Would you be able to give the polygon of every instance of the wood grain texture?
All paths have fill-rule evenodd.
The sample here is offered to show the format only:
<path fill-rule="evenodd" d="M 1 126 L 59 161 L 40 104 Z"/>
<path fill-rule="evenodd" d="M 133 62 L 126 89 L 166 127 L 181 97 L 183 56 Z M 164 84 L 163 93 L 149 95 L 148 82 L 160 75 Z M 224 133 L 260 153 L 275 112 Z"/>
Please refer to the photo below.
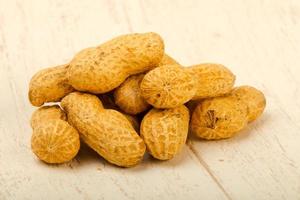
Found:
<path fill-rule="evenodd" d="M 118 0 L 54 1 L 14 0 L 10 1 L 0 0 L 0 154 L 0 199 L 163 199 L 300 199 L 300 78 L 300 2 L 296 0 L 255 0 L 251 1 L 219 0 L 171 0 L 140 0 L 124 1 Z M 132 32 L 145 32 L 152 31 L 160 33 L 165 40 L 166 52 L 183 65 L 190 65 L 206 62 L 217 62 L 229 67 L 237 77 L 237 85 L 246 84 L 252 85 L 262 90 L 267 97 L 267 107 L 263 116 L 234 138 L 227 140 L 211 142 L 202 141 L 191 137 L 181 154 L 173 160 L 165 162 L 156 161 L 146 156 L 141 165 L 131 169 L 123 169 L 110 165 L 86 147 L 81 150 L 76 160 L 64 165 L 50 166 L 44 164 L 36 159 L 30 149 L 31 132 L 29 118 L 34 109 L 29 103 L 27 96 L 29 80 L 36 71 L 43 68 L 68 62 L 76 52 L 86 47 L 97 45 L 117 35 Z"/>

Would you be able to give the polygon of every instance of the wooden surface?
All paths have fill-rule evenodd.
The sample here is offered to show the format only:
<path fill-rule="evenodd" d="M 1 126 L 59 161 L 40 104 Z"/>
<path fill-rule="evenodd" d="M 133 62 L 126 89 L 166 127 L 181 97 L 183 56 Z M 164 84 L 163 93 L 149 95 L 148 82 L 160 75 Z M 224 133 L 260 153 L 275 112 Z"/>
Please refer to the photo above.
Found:
<path fill-rule="evenodd" d="M 39 0 L 0 0 L 0 168 L 0 199 L 157 199 L 234 199 L 238 200 L 283 199 L 293 200 L 300 199 L 300 31 L 300 0 L 294 0 L 171 0 L 151 1 L 119 0 Z M 181 154 L 173 160 L 165 162 L 156 161 L 146 156 L 143 163 L 135 168 L 127 169 L 118 168 L 109 164 L 85 147 L 73 162 L 58 166 L 48 166 L 37 160 L 30 150 L 31 130 L 29 124 L 29 118 L 34 109 L 27 100 L 28 83 L 32 75 L 39 69 L 68 62 L 74 54 L 83 48 L 99 44 L 119 34 L 152 31 L 160 33 L 165 40 L 166 51 L 184 65 L 189 65 L 205 62 L 218 62 L 227 66 L 237 75 L 237 85 L 249 84 L 261 89 L 267 96 L 267 107 L 263 116 L 234 138 L 228 140 L 209 142 L 191 138 Z"/>

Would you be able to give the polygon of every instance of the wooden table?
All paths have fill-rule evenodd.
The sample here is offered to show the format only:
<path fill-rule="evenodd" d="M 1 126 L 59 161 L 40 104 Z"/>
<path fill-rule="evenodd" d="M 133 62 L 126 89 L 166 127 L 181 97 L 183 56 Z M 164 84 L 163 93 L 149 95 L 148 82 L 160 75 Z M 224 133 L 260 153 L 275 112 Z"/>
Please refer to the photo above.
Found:
<path fill-rule="evenodd" d="M 300 0 L 294 0 L 172 0 L 150 1 L 94 0 L 67 0 L 63 1 L 49 0 L 0 0 L 0 156 L 0 199 L 126 199 L 234 199 L 238 200 L 283 199 L 293 200 L 300 199 Z M 265 93 L 267 100 L 267 107 L 263 116 L 234 138 L 220 141 L 203 141 L 196 139 L 190 139 L 180 155 L 171 161 L 161 162 L 146 156 L 142 164 L 134 168 L 124 169 L 112 166 L 87 148 L 83 149 L 75 160 L 68 164 L 51 166 L 41 163 L 32 153 L 30 147 L 31 129 L 29 123 L 30 115 L 36 108 L 32 107 L 27 99 L 28 83 L 34 73 L 43 68 L 68 62 L 76 52 L 86 47 L 97 45 L 119 34 L 152 31 L 160 33 L 164 38 L 167 52 L 185 66 L 206 62 L 217 62 L 228 66 L 237 76 L 236 85 L 248 84 L 257 87 Z"/>

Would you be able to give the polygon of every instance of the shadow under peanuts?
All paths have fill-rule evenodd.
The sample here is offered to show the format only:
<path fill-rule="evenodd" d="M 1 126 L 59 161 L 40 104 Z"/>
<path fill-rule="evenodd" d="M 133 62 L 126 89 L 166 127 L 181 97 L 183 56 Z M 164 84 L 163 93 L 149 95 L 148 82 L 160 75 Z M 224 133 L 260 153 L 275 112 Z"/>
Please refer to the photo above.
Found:
<path fill-rule="evenodd" d="M 158 168 L 174 168 L 179 167 L 183 164 L 187 163 L 188 155 L 187 157 L 188 151 L 186 146 L 183 146 L 182 150 L 176 155 L 171 159 L 167 160 L 160 160 L 155 158 L 147 152 L 145 154 L 143 160 L 141 164 L 141 170 L 145 171 L 145 170 L 149 169 Z"/>
<path fill-rule="evenodd" d="M 144 155 L 142 161 L 138 164 L 134 166 L 130 167 L 121 167 L 110 163 L 103 158 L 85 144 L 83 143 L 81 146 L 80 150 L 75 158 L 68 162 L 60 164 L 48 164 L 40 160 L 36 159 L 36 161 L 38 164 L 50 169 L 50 170 L 70 172 L 70 173 L 74 170 L 85 170 L 89 169 L 91 170 L 95 169 L 100 172 L 105 168 L 109 168 L 112 170 L 123 171 L 127 173 L 138 173 L 142 171 L 153 170 L 153 168 L 162 169 L 172 169 L 180 166 L 185 163 L 188 158 L 187 154 L 188 149 L 185 145 L 181 152 L 173 158 L 169 160 L 159 160 L 154 158 L 146 151 Z"/>
<path fill-rule="evenodd" d="M 70 169 L 73 170 L 77 170 L 82 168 L 88 165 L 97 165 L 97 169 L 101 169 L 106 165 L 106 161 L 94 151 L 81 141 L 80 148 L 80 149 L 77 155 L 71 161 L 59 164 L 49 164 L 44 162 L 40 160 L 37 160 L 38 164 L 39 164 L 47 168 L 58 170 L 70 171 L 71 173 Z"/>
<path fill-rule="evenodd" d="M 106 161 L 95 151 L 89 147 L 85 143 L 81 141 L 81 146 L 79 151 L 77 155 L 74 159 L 77 162 L 81 165 L 83 165 L 91 163 L 98 163 L 102 165 L 105 165 Z"/>
<path fill-rule="evenodd" d="M 93 165 L 98 163 L 99 167 L 101 168 L 106 165 L 105 164 L 106 161 L 94 151 L 85 144 L 82 142 L 81 141 L 80 148 L 80 149 L 77 155 L 70 161 L 64 163 L 58 164 L 50 164 L 42 161 L 38 159 L 36 159 L 36 162 L 44 167 L 57 170 L 76 169 L 78 169 L 84 166 L 93 164 Z"/>

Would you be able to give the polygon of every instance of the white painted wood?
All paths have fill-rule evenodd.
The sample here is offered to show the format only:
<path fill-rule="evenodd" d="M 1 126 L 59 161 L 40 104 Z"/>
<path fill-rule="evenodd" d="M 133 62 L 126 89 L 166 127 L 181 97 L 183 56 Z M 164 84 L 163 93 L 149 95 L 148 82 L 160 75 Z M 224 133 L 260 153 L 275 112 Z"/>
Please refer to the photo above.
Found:
<path fill-rule="evenodd" d="M 300 199 L 300 95 L 299 91 L 300 87 L 300 2 L 296 0 L 260 0 L 246 1 L 224 0 L 184 0 L 161 1 L 149 0 L 137 1 L 105 0 L 67 1 L 0 0 L 0 172 L 0 199 L 163 199 Z M 85 147 L 73 162 L 60 166 L 48 166 L 37 160 L 31 152 L 29 118 L 34 109 L 27 100 L 28 83 L 32 75 L 38 70 L 42 68 L 68 62 L 76 52 L 85 47 L 96 45 L 110 38 L 123 33 L 153 31 L 160 33 L 165 39 L 166 51 L 184 65 L 190 65 L 202 62 L 218 62 L 226 65 L 237 75 L 237 84 L 250 84 L 263 90 L 267 98 L 267 109 L 263 116 L 234 138 L 222 141 L 208 142 L 192 138 L 179 156 L 169 162 L 160 162 L 147 157 L 141 165 L 131 169 L 122 169 L 110 165 Z"/>

